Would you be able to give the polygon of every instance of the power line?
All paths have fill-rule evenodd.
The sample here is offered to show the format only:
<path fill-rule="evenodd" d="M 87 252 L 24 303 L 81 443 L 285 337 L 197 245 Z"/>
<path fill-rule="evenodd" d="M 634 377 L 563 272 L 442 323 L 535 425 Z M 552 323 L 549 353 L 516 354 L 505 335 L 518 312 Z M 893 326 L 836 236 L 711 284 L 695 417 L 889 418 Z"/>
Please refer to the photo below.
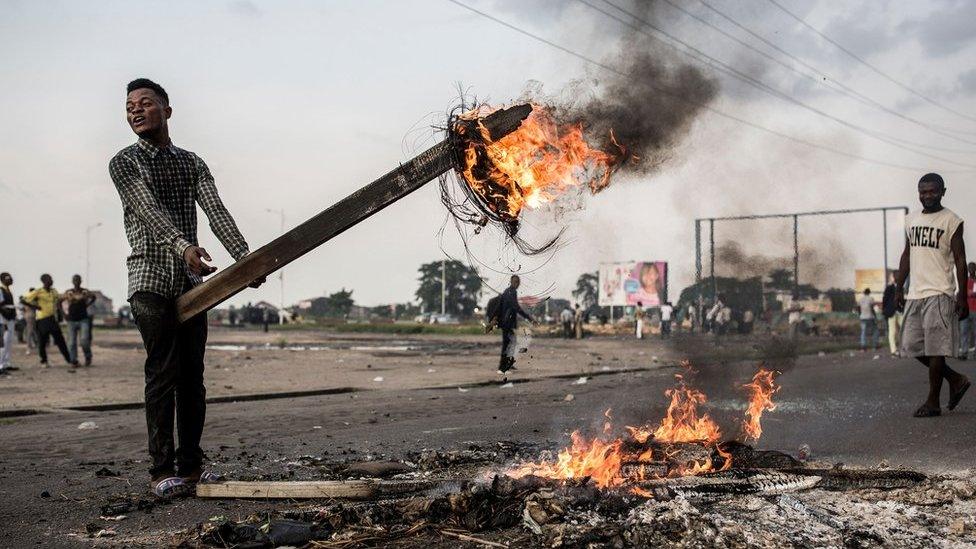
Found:
<path fill-rule="evenodd" d="M 921 121 L 890 108 L 831 77 L 821 70 L 807 63 L 760 36 L 729 16 L 713 7 L 704 0 L 700 0 L 703 5 L 745 32 L 753 36 L 778 52 L 816 74 L 809 74 L 742 40 L 707 20 L 688 10 L 671 0 L 662 0 L 674 9 L 711 28 L 715 31 L 771 61 L 819 85 L 825 85 L 832 91 L 855 99 L 866 105 L 873 107 L 886 113 L 915 124 L 937 134 L 972 145 L 976 145 L 976 141 L 967 140 L 929 123 Z M 958 153 L 971 153 L 972 150 L 953 149 L 903 140 L 898 141 L 919 147 Z"/>
<path fill-rule="evenodd" d="M 836 47 L 874 72 L 905 90 L 933 105 L 956 115 L 976 122 L 976 118 L 957 111 L 938 102 L 898 80 L 871 64 L 824 33 L 814 27 L 775 0 L 767 0 L 772 4 L 795 20 L 821 37 L 828 42 Z"/>
<path fill-rule="evenodd" d="M 644 25 L 654 30 L 694 53 L 682 50 L 670 43 L 649 33 L 638 26 L 600 8 L 592 4 L 587 0 L 577 0 L 585 5 L 651 38 L 659 41 L 675 50 L 719 71 L 734 77 L 773 96 L 833 121 L 843 126 L 900 149 L 936 160 L 976 170 L 976 166 L 921 151 L 899 143 L 897 138 L 892 138 L 882 133 L 868 129 L 828 113 L 797 99 L 762 82 L 713 57 L 631 12 L 615 4 L 609 0 L 602 1 Z"/>
<path fill-rule="evenodd" d="M 841 156 L 864 162 L 897 169 L 918 172 L 930 171 L 931 168 L 898 164 L 856 155 L 843 150 L 812 142 L 781 132 L 728 113 L 704 103 L 693 101 L 681 95 L 654 85 L 650 86 L 659 92 L 670 96 L 679 101 L 697 106 L 724 118 L 732 120 L 757 130 L 777 136 L 808 147 L 823 150 Z M 630 79 L 629 75 L 611 66 L 593 59 L 575 51 L 466 4 L 458 0 L 446 0 L 469 11 L 525 36 L 554 48 L 593 65 L 623 77 Z M 973 170 L 953 170 L 956 172 Z"/>

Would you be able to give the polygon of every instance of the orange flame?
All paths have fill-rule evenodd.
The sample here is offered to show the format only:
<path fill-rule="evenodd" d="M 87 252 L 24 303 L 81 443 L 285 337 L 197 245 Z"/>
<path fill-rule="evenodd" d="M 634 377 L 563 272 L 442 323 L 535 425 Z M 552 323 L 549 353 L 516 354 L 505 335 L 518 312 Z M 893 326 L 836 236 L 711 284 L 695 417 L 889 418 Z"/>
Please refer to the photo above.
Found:
<path fill-rule="evenodd" d="M 781 388 L 774 383 L 776 372 L 760 368 L 750 383 L 743 385 L 749 390 L 750 398 L 749 405 L 745 413 L 746 418 L 743 422 L 743 429 L 747 439 L 757 440 L 762 435 L 761 418 L 765 410 L 772 411 L 776 409 L 776 405 L 772 400 L 772 395 Z"/>
<path fill-rule="evenodd" d="M 656 441 L 673 443 L 680 442 L 698 442 L 711 444 L 721 439 L 721 433 L 717 424 L 705 413 L 698 415 L 697 406 L 706 402 L 706 396 L 702 392 L 686 386 L 683 377 L 678 375 L 679 386 L 668 390 L 665 393 L 671 400 L 665 417 L 658 428 L 653 432 L 653 436 Z"/>
<path fill-rule="evenodd" d="M 609 443 L 598 439 L 586 440 L 577 430 L 571 434 L 572 447 L 560 451 L 555 463 L 542 462 L 525 464 L 508 473 L 511 477 L 520 477 L 530 475 L 563 480 L 589 478 L 600 488 L 616 487 L 625 481 L 620 473 L 623 462 L 623 455 L 621 451 L 622 441 L 618 439 Z"/>
<path fill-rule="evenodd" d="M 575 430 L 571 435 L 571 446 L 560 451 L 555 460 L 521 464 L 507 473 L 511 476 L 518 477 L 530 475 L 562 480 L 590 478 L 600 488 L 615 488 L 646 480 L 648 476 L 655 477 L 660 468 L 652 468 L 649 475 L 647 465 L 657 460 L 668 466 L 667 476 L 687 476 L 728 469 L 732 466 L 732 456 L 717 443 L 721 437 L 720 427 L 706 414 L 698 412 L 697 406 L 707 401 L 704 393 L 687 386 L 683 375 L 677 374 L 677 387 L 665 391 L 671 402 L 665 416 L 657 426 L 626 427 L 630 440 L 619 438 L 609 440 L 599 437 L 588 439 Z M 675 465 L 672 460 L 682 452 L 679 448 L 669 449 L 668 445 L 677 443 L 698 443 L 714 449 L 721 459 L 721 467 L 717 466 L 711 456 Z M 610 409 L 604 413 L 603 436 L 609 438 L 612 428 Z M 652 439 L 656 443 L 665 445 L 661 456 L 657 456 L 652 448 L 641 447 Z M 649 497 L 650 493 L 640 487 L 630 486 L 631 493 Z"/>
<path fill-rule="evenodd" d="M 476 109 L 460 116 L 460 121 L 475 122 L 478 135 L 474 137 L 466 124 L 457 124 L 455 130 L 465 141 L 461 174 L 470 187 L 482 197 L 495 214 L 509 220 L 516 220 L 524 207 L 537 208 L 570 189 L 588 187 L 593 194 L 606 187 L 619 157 L 590 147 L 584 138 L 582 125 L 559 125 L 549 110 L 539 105 L 533 105 L 532 112 L 516 131 L 494 142 L 480 119 L 494 110 L 489 108 Z M 611 133 L 610 140 L 619 148 L 622 157 L 624 151 Z"/>

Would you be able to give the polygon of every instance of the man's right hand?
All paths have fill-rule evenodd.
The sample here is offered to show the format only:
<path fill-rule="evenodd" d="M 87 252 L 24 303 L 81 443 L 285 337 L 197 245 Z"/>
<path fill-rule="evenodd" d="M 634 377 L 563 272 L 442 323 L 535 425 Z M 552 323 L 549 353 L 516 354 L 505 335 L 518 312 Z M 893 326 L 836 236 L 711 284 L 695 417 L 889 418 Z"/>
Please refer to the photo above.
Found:
<path fill-rule="evenodd" d="M 904 295 L 904 292 L 902 288 L 897 288 L 895 292 L 895 302 L 899 310 L 903 310 L 906 302 Z"/>
<path fill-rule="evenodd" d="M 190 271 L 199 276 L 206 276 L 216 271 L 216 267 L 206 264 L 203 260 L 212 261 L 212 259 L 203 247 L 190 245 L 184 250 L 183 257 Z"/>

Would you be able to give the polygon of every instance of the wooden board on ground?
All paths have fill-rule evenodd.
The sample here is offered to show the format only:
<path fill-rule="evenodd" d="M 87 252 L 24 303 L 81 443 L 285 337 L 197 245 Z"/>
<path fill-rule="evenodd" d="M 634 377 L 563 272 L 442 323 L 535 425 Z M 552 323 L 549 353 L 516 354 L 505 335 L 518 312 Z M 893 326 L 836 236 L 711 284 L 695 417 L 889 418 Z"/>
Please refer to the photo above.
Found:
<path fill-rule="evenodd" d="M 229 481 L 199 484 L 197 488 L 197 496 L 204 498 L 263 499 L 370 499 L 427 490 L 435 487 L 440 483 L 433 481 L 395 480 L 391 481 L 375 480 L 342 480 L 340 481 Z"/>

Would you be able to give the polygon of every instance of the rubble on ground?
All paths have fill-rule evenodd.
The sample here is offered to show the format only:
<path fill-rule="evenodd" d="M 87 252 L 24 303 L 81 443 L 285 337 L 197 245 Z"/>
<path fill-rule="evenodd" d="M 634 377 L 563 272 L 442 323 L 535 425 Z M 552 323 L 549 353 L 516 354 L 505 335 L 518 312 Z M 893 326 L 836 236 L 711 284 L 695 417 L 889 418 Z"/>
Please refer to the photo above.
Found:
<path fill-rule="evenodd" d="M 497 473 L 516 456 L 536 451 L 526 445 L 505 442 L 481 446 L 472 443 L 459 450 L 425 450 L 407 456 L 403 463 L 380 461 L 373 465 L 334 465 L 328 468 L 341 478 L 343 471 L 361 473 L 374 470 L 395 478 L 424 477 L 464 479 L 451 487 L 395 499 L 359 502 L 328 501 L 307 505 L 283 502 L 279 511 L 237 520 L 219 515 L 198 526 L 183 542 L 186 547 L 344 547 L 390 546 L 409 547 L 456 547 L 464 542 L 487 546 L 584 547 L 839 547 L 951 547 L 976 543 L 976 471 L 960 476 L 927 477 L 919 473 L 882 468 L 855 469 L 803 463 L 783 453 L 755 451 L 746 446 L 733 448 L 743 463 L 767 468 L 737 469 L 693 477 L 659 480 L 657 485 L 648 484 L 651 498 L 620 489 L 598 489 L 588 479 L 558 480 L 527 476 L 518 479 Z"/>

